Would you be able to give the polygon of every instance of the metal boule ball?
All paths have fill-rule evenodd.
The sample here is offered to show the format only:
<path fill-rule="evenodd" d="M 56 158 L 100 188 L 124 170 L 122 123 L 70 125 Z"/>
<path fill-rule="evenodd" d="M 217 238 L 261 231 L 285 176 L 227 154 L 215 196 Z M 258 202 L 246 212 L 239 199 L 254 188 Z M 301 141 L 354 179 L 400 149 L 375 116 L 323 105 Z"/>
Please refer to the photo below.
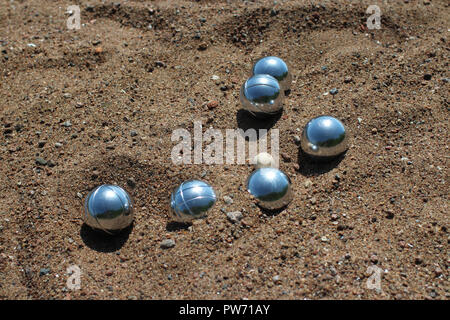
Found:
<path fill-rule="evenodd" d="M 335 118 L 330 116 L 319 116 L 309 121 L 303 131 L 301 141 L 301 148 L 306 154 L 314 158 L 322 159 L 333 158 L 345 152 L 348 147 L 349 134 L 347 132 L 345 127 L 342 122 Z"/>
<path fill-rule="evenodd" d="M 190 180 L 184 182 L 174 190 L 171 196 L 170 205 L 174 219 L 179 222 L 189 222 L 195 219 L 199 219 L 205 217 L 208 210 L 212 208 L 216 201 L 217 197 L 212 187 L 208 183 L 197 180 Z"/>
<path fill-rule="evenodd" d="M 288 66 L 283 60 L 277 57 L 272 56 L 262 58 L 255 63 L 253 67 L 253 75 L 262 74 L 267 74 L 272 76 L 277 79 L 283 92 L 290 90 L 292 80 L 292 76 Z"/>
<path fill-rule="evenodd" d="M 92 228 L 102 230 L 108 233 L 113 233 L 129 226 L 133 221 L 133 201 L 127 192 L 122 188 L 116 185 L 109 185 L 105 184 L 97 187 L 89 193 L 85 199 L 85 203 L 84 207 L 85 211 L 84 216 L 84 222 Z"/>
<path fill-rule="evenodd" d="M 242 86 L 240 92 L 240 100 L 243 108 L 258 117 L 267 117 L 279 113 L 282 108 L 282 104 L 284 96 L 281 92 L 280 86 L 277 80 L 272 76 L 264 74 L 258 74 L 260 75 L 255 75 L 248 79 Z"/>
<path fill-rule="evenodd" d="M 288 176 L 277 168 L 271 168 L 268 167 L 255 170 L 248 179 L 247 184 L 247 189 L 257 200 L 260 207 L 270 210 L 276 210 L 284 207 L 290 203 L 293 197 L 291 187 L 291 182 Z"/>

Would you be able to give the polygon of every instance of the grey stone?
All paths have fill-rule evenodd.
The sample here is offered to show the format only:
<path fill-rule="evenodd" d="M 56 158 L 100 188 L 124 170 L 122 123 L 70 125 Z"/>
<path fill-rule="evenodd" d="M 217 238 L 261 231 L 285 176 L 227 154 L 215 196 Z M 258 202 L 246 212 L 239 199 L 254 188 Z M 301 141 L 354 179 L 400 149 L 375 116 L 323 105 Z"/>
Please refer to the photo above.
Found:
<path fill-rule="evenodd" d="M 166 249 L 173 248 L 175 245 L 175 241 L 171 239 L 166 239 L 161 242 L 160 246 L 162 249 Z"/>
<path fill-rule="evenodd" d="M 233 200 L 232 198 L 228 196 L 224 196 L 223 198 L 225 203 L 228 205 L 229 205 L 233 204 Z"/>
<path fill-rule="evenodd" d="M 229 221 L 231 221 L 233 223 L 237 223 L 243 218 L 243 214 L 239 211 L 234 211 L 236 212 L 229 212 L 226 214 Z"/>

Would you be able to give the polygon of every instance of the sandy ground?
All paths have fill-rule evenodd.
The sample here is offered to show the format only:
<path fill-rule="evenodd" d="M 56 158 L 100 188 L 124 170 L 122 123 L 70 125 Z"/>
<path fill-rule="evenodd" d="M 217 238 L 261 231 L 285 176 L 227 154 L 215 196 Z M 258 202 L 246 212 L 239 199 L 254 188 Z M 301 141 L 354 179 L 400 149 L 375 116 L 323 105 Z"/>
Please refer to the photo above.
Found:
<path fill-rule="evenodd" d="M 1 1 L 0 13 L 0 298 L 5 299 L 358 299 L 449 299 L 448 217 L 449 19 L 449 1 L 222 1 Z M 170 140 L 173 129 L 186 128 L 192 132 L 194 120 L 201 120 L 205 129 L 272 128 L 280 131 L 280 168 L 291 177 L 296 196 L 288 208 L 270 216 L 254 206 L 244 182 L 253 168 L 249 165 L 173 165 L 170 156 L 175 143 Z M 276 55 L 288 61 L 293 71 L 292 91 L 285 102 L 283 115 L 275 121 L 254 121 L 239 109 L 239 88 L 249 75 L 253 61 L 265 55 Z M 131 229 L 114 238 L 105 237 L 82 225 L 83 198 L 96 185 L 113 182 L 125 187 L 136 201 L 135 222 Z M 309 119 L 322 114 L 332 114 L 344 122 L 353 138 L 346 156 L 325 165 L 306 161 L 294 140 Z M 212 184 L 221 197 L 205 219 L 188 226 L 171 223 L 167 203 L 172 189 L 187 178 L 200 178 Z M 370 4 L 379 4 L 382 13 L 381 30 L 366 30 L 367 8 Z M 65 9 L 71 4 L 81 6 L 81 30 L 67 30 Z M 81 291 L 67 289 L 67 267 L 77 264 L 81 270 Z M 381 268 L 381 292 L 366 288 L 372 265 Z M 239 225 L 228 222 L 225 212 L 240 210 L 245 217 Z M 175 247 L 163 250 L 160 245 L 165 238 L 175 240 Z M 233 204 L 225 204 L 223 196 L 232 196 Z M 206 107 L 211 100 L 219 103 L 215 109 Z M 337 95 L 325 94 L 336 87 Z"/>

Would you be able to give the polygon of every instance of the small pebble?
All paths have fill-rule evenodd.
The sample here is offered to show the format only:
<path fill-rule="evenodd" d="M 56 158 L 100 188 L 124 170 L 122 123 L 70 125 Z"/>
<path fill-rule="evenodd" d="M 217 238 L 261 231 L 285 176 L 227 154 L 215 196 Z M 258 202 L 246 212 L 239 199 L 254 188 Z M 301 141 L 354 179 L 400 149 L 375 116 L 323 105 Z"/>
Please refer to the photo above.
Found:
<path fill-rule="evenodd" d="M 49 274 L 51 270 L 48 268 L 41 268 L 39 274 L 41 276 L 43 276 Z"/>
<path fill-rule="evenodd" d="M 388 210 L 386 214 L 386 218 L 389 219 L 393 219 L 395 215 L 393 211 L 389 210 Z"/>
<path fill-rule="evenodd" d="M 305 189 L 306 188 L 310 188 L 312 185 L 312 181 L 308 179 L 304 182 Z"/>
<path fill-rule="evenodd" d="M 111 269 L 110 269 L 106 271 L 105 275 L 108 276 L 108 277 L 113 275 L 114 273 L 115 272 Z"/>
<path fill-rule="evenodd" d="M 209 109 L 213 109 L 218 107 L 219 103 L 216 101 L 211 101 L 207 104 L 207 108 Z"/>
<path fill-rule="evenodd" d="M 201 43 L 198 47 L 199 52 L 200 51 L 203 51 L 207 49 L 208 47 L 207 43 Z"/>
<path fill-rule="evenodd" d="M 229 205 L 233 204 L 233 200 L 232 198 L 228 196 L 224 196 L 223 199 L 226 204 Z"/>
<path fill-rule="evenodd" d="M 417 265 L 419 265 L 423 263 L 423 258 L 419 256 L 415 257 L 414 263 Z"/>
<path fill-rule="evenodd" d="M 288 154 L 284 153 L 281 153 L 281 156 L 285 162 L 289 162 L 287 163 L 291 162 L 291 158 Z"/>
<path fill-rule="evenodd" d="M 163 67 L 163 68 L 167 67 L 166 63 L 165 63 L 161 61 L 156 61 L 155 63 L 156 67 Z"/>
<path fill-rule="evenodd" d="M 236 212 L 229 212 L 226 214 L 229 221 L 233 223 L 237 223 L 243 218 L 243 214 L 239 211 L 234 211 Z"/>
<path fill-rule="evenodd" d="M 338 93 L 338 89 L 336 88 L 331 89 L 329 92 L 331 95 L 336 95 Z"/>
<path fill-rule="evenodd" d="M 135 182 L 134 178 L 128 178 L 127 181 L 127 185 L 131 187 L 132 188 L 134 188 L 136 185 L 136 180 Z"/>
<path fill-rule="evenodd" d="M 443 271 L 440 267 L 436 267 L 435 271 L 435 275 L 438 277 L 442 275 Z"/>
<path fill-rule="evenodd" d="M 37 164 L 45 166 L 45 164 L 46 166 L 48 162 L 44 159 L 40 157 L 37 157 L 35 161 L 36 161 Z"/>

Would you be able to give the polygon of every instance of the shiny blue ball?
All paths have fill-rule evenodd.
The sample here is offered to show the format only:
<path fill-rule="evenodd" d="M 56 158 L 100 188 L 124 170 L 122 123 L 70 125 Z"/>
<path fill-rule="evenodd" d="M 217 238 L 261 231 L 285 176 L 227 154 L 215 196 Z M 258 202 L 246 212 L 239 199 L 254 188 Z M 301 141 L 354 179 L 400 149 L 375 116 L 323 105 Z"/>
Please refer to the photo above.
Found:
<path fill-rule="evenodd" d="M 281 59 L 277 57 L 273 56 L 269 56 L 261 59 L 256 62 L 253 67 L 253 75 L 262 74 L 267 74 L 273 76 L 278 81 L 283 92 L 290 90 L 291 86 L 292 78 L 291 73 L 287 64 Z"/>
<path fill-rule="evenodd" d="M 240 93 L 240 100 L 244 109 L 256 116 L 263 117 L 277 114 L 282 108 L 282 103 L 284 98 L 278 81 L 272 76 L 265 74 L 258 74 L 260 75 L 255 75 L 250 78 L 242 85 Z"/>
<path fill-rule="evenodd" d="M 255 170 L 248 179 L 247 184 L 247 189 L 258 201 L 258 205 L 265 209 L 272 210 L 279 209 L 289 204 L 292 199 L 291 182 L 288 176 L 278 169 L 269 167 L 268 167 Z"/>
<path fill-rule="evenodd" d="M 301 141 L 301 148 L 307 155 L 318 158 L 332 158 L 341 154 L 347 150 L 348 146 L 349 135 L 341 121 L 331 116 L 319 116 L 309 121 L 303 131 Z"/>
<path fill-rule="evenodd" d="M 131 198 L 125 190 L 116 185 L 106 185 L 106 184 L 97 187 L 89 193 L 85 199 L 85 209 L 84 220 L 87 225 L 95 229 L 99 229 L 109 233 L 123 229 L 129 226 L 133 220 L 133 203 Z"/>

